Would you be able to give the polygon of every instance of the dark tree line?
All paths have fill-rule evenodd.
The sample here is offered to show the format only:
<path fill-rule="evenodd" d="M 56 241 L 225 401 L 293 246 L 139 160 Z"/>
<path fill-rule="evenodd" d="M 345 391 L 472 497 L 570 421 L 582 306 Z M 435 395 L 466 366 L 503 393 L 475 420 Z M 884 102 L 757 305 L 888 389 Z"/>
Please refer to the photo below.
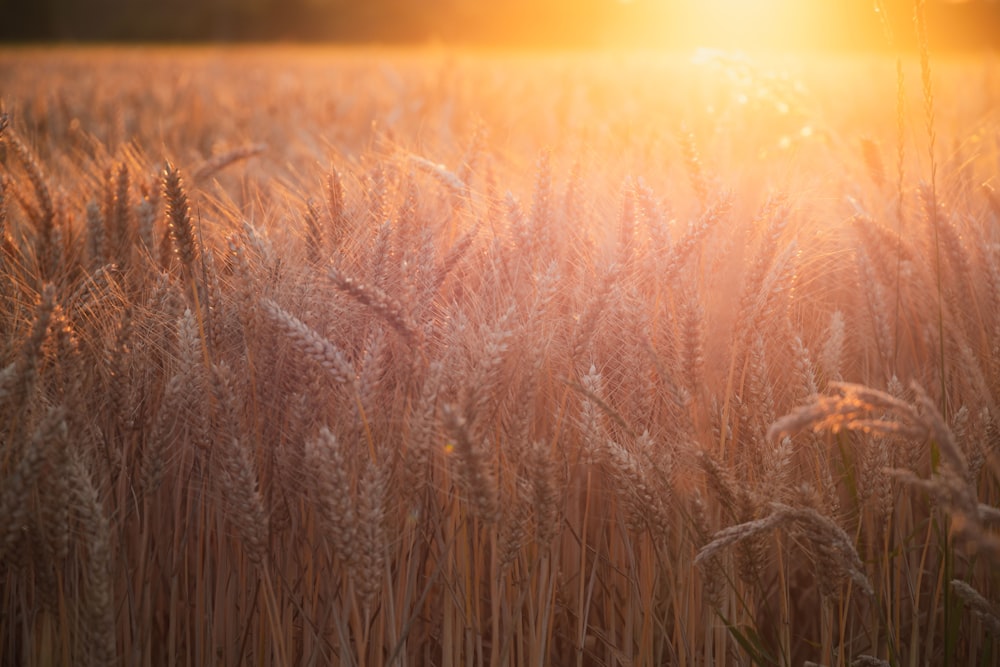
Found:
<path fill-rule="evenodd" d="M 474 0 L 0 0 L 0 41 L 238 41 L 265 40 L 365 42 L 416 42 L 437 41 L 468 44 L 594 46 L 616 37 L 619 44 L 632 38 L 642 45 L 690 46 L 700 38 L 670 21 L 672 8 L 693 0 L 634 0 L 628 4 L 613 0 L 505 0 L 499 3 Z M 1000 47 L 1000 2 L 987 0 L 959 3 L 928 0 L 927 10 L 933 47 L 951 49 Z M 843 24 L 819 39 L 816 47 L 886 49 L 886 39 L 871 0 L 825 0 L 839 5 Z M 913 47 L 913 0 L 883 0 L 897 46 Z"/>

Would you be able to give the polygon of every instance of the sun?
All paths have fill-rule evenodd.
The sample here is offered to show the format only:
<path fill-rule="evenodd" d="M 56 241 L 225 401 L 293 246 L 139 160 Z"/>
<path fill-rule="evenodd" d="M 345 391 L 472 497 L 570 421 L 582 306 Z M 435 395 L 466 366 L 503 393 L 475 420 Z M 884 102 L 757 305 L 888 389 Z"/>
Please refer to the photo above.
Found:
<path fill-rule="evenodd" d="M 732 49 L 762 50 L 807 48 L 811 45 L 825 43 L 841 36 L 838 31 L 843 30 L 836 8 L 838 3 L 819 0 L 698 0 L 690 2 L 677 3 L 672 11 L 678 22 L 675 31 L 687 41 L 695 41 L 698 45 Z"/>

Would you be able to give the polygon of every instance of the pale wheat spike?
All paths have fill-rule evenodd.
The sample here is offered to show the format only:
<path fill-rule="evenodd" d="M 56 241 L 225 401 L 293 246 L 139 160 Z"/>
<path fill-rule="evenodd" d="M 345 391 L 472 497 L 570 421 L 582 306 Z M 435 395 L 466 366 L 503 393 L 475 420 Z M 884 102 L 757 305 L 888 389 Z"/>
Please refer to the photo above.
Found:
<path fill-rule="evenodd" d="M 162 482 L 165 469 L 165 453 L 167 440 L 174 427 L 176 416 L 183 407 L 183 398 L 191 389 L 185 376 L 178 374 L 171 377 L 168 381 L 150 434 L 143 444 L 140 457 L 140 488 L 143 494 L 149 495 L 155 492 Z"/>
<path fill-rule="evenodd" d="M 672 284 L 679 274 L 687 261 L 694 253 L 705 238 L 732 209 L 733 197 L 731 193 L 725 193 L 716 197 L 699 218 L 691 223 L 686 233 L 673 244 L 664 260 L 659 279 L 663 284 Z"/>
<path fill-rule="evenodd" d="M 937 444 L 942 457 L 960 479 L 966 479 L 968 475 L 968 463 L 965 455 L 956 442 L 952 432 L 945 422 L 943 417 L 936 404 L 918 384 L 914 383 L 910 385 L 916 396 L 918 405 L 922 408 L 922 421 Z"/>
<path fill-rule="evenodd" d="M 520 201 L 509 189 L 505 194 L 503 202 L 503 207 L 508 225 L 509 235 L 513 240 L 516 248 L 520 251 L 522 257 L 527 258 L 534 256 L 536 245 L 536 241 L 530 229 Z"/>
<path fill-rule="evenodd" d="M 499 195 L 498 186 L 494 169 L 493 160 L 488 160 L 486 167 L 486 174 L 484 178 L 484 197 L 486 201 L 486 222 L 491 232 L 496 233 L 500 226 L 503 215 L 503 198 Z"/>
<path fill-rule="evenodd" d="M 650 480 L 649 467 L 641 465 L 637 456 L 619 443 L 609 440 L 605 449 L 607 458 L 616 486 L 616 492 L 622 500 L 627 513 L 626 523 L 638 532 L 646 527 L 656 543 L 660 545 L 666 544 L 671 531 L 670 511 L 665 502 L 663 496 Z"/>
<path fill-rule="evenodd" d="M 638 215 L 643 223 L 649 238 L 650 246 L 654 253 L 666 252 L 670 246 L 671 240 L 671 233 L 669 223 L 670 214 L 668 205 L 657 197 L 652 189 L 641 176 L 636 179 L 635 193 Z"/>
<path fill-rule="evenodd" d="M 489 413 L 488 404 L 494 398 L 497 388 L 503 384 L 504 376 L 504 362 L 508 357 L 511 342 L 514 334 L 512 321 L 516 310 L 511 306 L 495 325 L 484 333 L 481 345 L 481 355 L 475 365 L 468 386 L 463 408 L 466 415 L 470 415 L 472 426 L 479 426 L 478 419 Z"/>
<path fill-rule="evenodd" d="M 753 430 L 752 435 L 757 447 L 761 447 L 766 437 L 766 430 L 775 419 L 775 402 L 773 385 L 770 379 L 771 374 L 770 363 L 767 353 L 767 346 L 764 336 L 759 332 L 751 337 L 746 364 L 747 370 L 746 391 L 747 401 L 753 400 L 754 410 L 749 420 Z"/>
<path fill-rule="evenodd" d="M 595 365 L 591 364 L 589 371 L 581 378 L 582 396 L 579 420 L 579 426 L 582 436 L 583 454 L 584 460 L 588 462 L 600 460 L 603 456 L 606 448 L 606 430 L 602 416 L 601 406 L 604 389 L 602 376 L 597 370 Z"/>
<path fill-rule="evenodd" d="M 539 247 L 547 250 L 551 248 L 553 236 L 552 225 L 553 218 L 552 209 L 552 155 L 551 150 L 543 149 L 538 156 L 530 219 L 530 232 L 535 239 Z"/>
<path fill-rule="evenodd" d="M 959 579 L 954 579 L 950 583 L 952 589 L 971 611 L 978 617 L 994 636 L 1000 636 L 1000 609 L 995 605 L 991 603 L 969 584 Z"/>
<path fill-rule="evenodd" d="M 775 421 L 768 430 L 768 438 L 791 436 L 810 428 L 814 430 L 828 429 L 836 431 L 843 428 L 861 430 L 873 428 L 877 425 L 868 419 L 868 414 L 878 410 L 884 410 L 896 419 L 882 419 L 885 431 L 917 437 L 924 431 L 924 422 L 910 405 L 884 392 L 856 384 L 833 382 L 829 386 L 841 396 L 818 396 L 812 403 L 800 407 Z"/>
<path fill-rule="evenodd" d="M 766 452 L 763 467 L 769 485 L 778 490 L 772 497 L 781 497 L 790 486 L 790 482 L 794 479 L 794 471 L 792 464 L 795 451 L 791 438 L 786 437 L 780 439 L 773 448 Z"/>
<path fill-rule="evenodd" d="M 542 441 L 535 441 L 528 451 L 528 469 L 530 476 L 531 496 L 535 514 L 535 541 L 542 548 L 547 548 L 559 534 L 561 515 L 561 498 L 558 484 L 559 476 L 559 469 L 551 453 L 551 449 L 548 444 Z"/>
<path fill-rule="evenodd" d="M 807 399 L 819 393 L 814 364 L 809 350 L 806 346 L 800 334 L 794 334 L 792 338 L 792 349 L 794 356 L 794 371 L 800 385 L 800 395 L 801 399 Z"/>
<path fill-rule="evenodd" d="M 515 380 L 514 399 L 508 414 L 504 415 L 503 428 L 508 437 L 505 449 L 510 454 L 504 454 L 520 459 L 531 442 L 534 422 L 536 421 L 537 408 L 536 404 L 539 394 L 539 378 L 542 372 L 543 353 L 525 336 L 526 348 L 523 360 L 519 365 L 519 376 Z"/>
<path fill-rule="evenodd" d="M 872 267 L 874 274 L 884 286 L 894 288 L 898 298 L 898 289 L 899 271 L 901 266 L 919 264 L 918 255 L 909 242 L 901 238 L 899 234 L 864 213 L 856 213 L 850 221 L 851 227 L 857 234 L 861 242 L 861 247 L 868 257 L 876 258 L 880 260 Z M 890 262 L 885 260 L 890 257 L 897 261 Z"/>
<path fill-rule="evenodd" d="M 850 578 L 865 593 L 872 595 L 873 590 L 855 548 L 848 535 L 830 519 L 811 508 L 796 508 L 780 503 L 771 503 L 772 513 L 760 519 L 749 521 L 721 530 L 714 535 L 712 541 L 700 550 L 695 559 L 695 564 L 700 564 L 727 547 L 757 536 L 776 527 L 789 526 L 797 530 L 816 551 L 820 562 L 826 565 L 828 569 L 821 569 L 817 574 L 822 577 L 834 577 L 830 584 L 839 583 L 843 579 Z"/>
<path fill-rule="evenodd" d="M 461 202 L 465 197 L 468 190 L 468 186 L 466 182 L 452 171 L 448 170 L 446 166 L 416 155 L 410 155 L 410 159 L 413 164 L 432 175 L 447 188 L 451 197 L 453 202 Z"/>
<path fill-rule="evenodd" d="M 724 595 L 726 587 L 726 575 L 721 557 L 716 553 L 705 557 L 699 564 L 704 571 L 703 578 L 703 587 L 710 606 L 715 609 L 721 609 L 724 603 Z M 695 489 L 689 501 L 690 513 L 695 534 L 695 547 L 700 550 L 708 544 L 711 534 L 705 504 L 699 490 Z"/>
<path fill-rule="evenodd" d="M 442 380 L 444 373 L 444 365 L 439 361 L 432 361 L 428 366 L 413 410 L 407 416 L 409 437 L 406 442 L 405 458 L 406 463 L 403 467 L 404 478 L 411 483 L 401 486 L 411 499 L 418 497 L 430 480 L 430 468 L 433 441 L 437 431 L 437 416 L 439 396 L 442 390 Z"/>
<path fill-rule="evenodd" d="M 818 358 L 819 364 L 827 382 L 842 381 L 842 368 L 845 349 L 846 335 L 846 324 L 844 314 L 839 310 L 835 310 L 830 317 L 830 322 L 827 329 L 825 341 Z"/>
<path fill-rule="evenodd" d="M 322 228 L 320 222 L 320 216 L 319 211 L 315 203 L 311 199 L 306 202 L 306 207 L 303 216 L 305 224 L 305 235 L 308 264 L 312 266 L 318 266 L 324 259 L 325 254 L 324 249 L 324 238 Z"/>
<path fill-rule="evenodd" d="M 459 264 L 466 255 L 476 239 L 480 226 L 478 223 L 468 230 L 454 243 L 438 266 L 434 270 L 430 283 L 432 293 L 436 293 L 443 284 L 448 276 Z"/>
<path fill-rule="evenodd" d="M 631 176 L 627 176 L 622 187 L 621 200 L 617 223 L 618 228 L 617 253 L 617 260 L 622 266 L 631 267 L 637 251 L 638 239 L 638 223 L 636 211 L 636 190 L 635 181 Z"/>
<path fill-rule="evenodd" d="M 7 403 L 17 412 L 21 410 L 22 405 L 30 396 L 35 386 L 38 366 L 42 355 L 43 345 L 49 333 L 50 324 L 56 307 L 55 294 L 55 287 L 49 283 L 43 289 L 36 311 L 31 333 L 23 345 L 18 359 L 7 366 L 0 375 L 0 404 Z"/>
<path fill-rule="evenodd" d="M 104 169 L 103 176 L 103 194 L 102 211 L 106 224 L 106 234 L 111 231 L 111 222 L 115 213 L 115 195 L 116 191 L 115 184 L 115 174 L 113 166 L 109 165 Z"/>
<path fill-rule="evenodd" d="M 0 562 L 4 562 L 8 554 L 23 539 L 29 513 L 32 509 L 31 504 L 26 501 L 38 483 L 52 448 L 62 446 L 67 433 L 66 412 L 62 407 L 50 409 L 32 435 L 31 440 L 24 445 L 20 457 L 13 469 L 3 480 L 3 486 L 0 492 L 0 516 L 4 517 L 4 525 L 0 532 Z"/>
<path fill-rule="evenodd" d="M 111 382 L 108 394 L 109 405 L 114 407 L 113 409 L 122 423 L 128 423 L 132 420 L 129 395 L 130 383 L 129 379 L 136 344 L 134 323 L 134 309 L 132 305 L 126 305 L 118 315 L 114 336 L 105 349 L 104 354 Z"/>
<path fill-rule="evenodd" d="M 736 545 L 735 550 L 737 575 L 742 582 L 748 586 L 761 586 L 768 564 L 768 544 L 762 535 L 756 534 L 749 537 Z M 738 488 L 736 516 L 740 522 L 754 521 L 762 517 L 766 509 L 759 500 L 756 494 L 744 485 Z"/>
<path fill-rule="evenodd" d="M 339 172 L 335 167 L 331 166 L 329 170 L 326 185 L 326 200 L 330 222 L 335 241 L 340 239 L 344 231 L 344 226 L 346 222 L 345 201 L 343 182 Z"/>
<path fill-rule="evenodd" d="M 342 446 L 334 434 L 327 427 L 322 427 L 317 436 L 308 440 L 305 444 L 306 479 L 310 493 L 314 499 L 318 512 L 336 556 L 344 563 L 352 565 L 360 559 L 357 550 L 358 520 L 354 503 L 348 466 L 350 462 L 345 455 Z"/>
<path fill-rule="evenodd" d="M 769 282 L 775 283 L 775 276 L 780 275 L 780 259 L 788 254 L 787 244 L 785 253 L 779 254 L 782 237 L 790 221 L 790 209 L 787 197 L 783 194 L 778 194 L 769 197 L 760 208 L 754 220 L 754 227 L 764 230 L 764 236 L 747 268 L 739 304 L 739 311 L 737 317 L 737 332 L 755 322 L 754 317 L 758 314 L 761 298 L 770 291 L 767 287 Z"/>
<path fill-rule="evenodd" d="M 882 410 L 894 414 L 907 421 L 920 421 L 917 412 L 909 403 L 891 394 L 861 384 L 842 382 L 833 382 L 830 386 L 843 395 L 845 401 L 858 402 L 867 406 L 869 410 Z"/>
<path fill-rule="evenodd" d="M 410 317 L 405 312 L 401 304 L 387 295 L 377 287 L 360 282 L 346 276 L 336 268 L 330 268 L 327 274 L 336 287 L 369 309 L 383 320 L 411 345 L 418 345 L 420 340 L 419 331 Z"/>
<path fill-rule="evenodd" d="M 192 172 L 192 180 L 197 183 L 207 180 L 226 167 L 235 163 L 263 153 L 267 148 L 267 144 L 261 143 L 240 146 L 207 159 Z"/>
<path fill-rule="evenodd" d="M 853 659 L 851 663 L 850 662 L 851 667 L 891 667 L 891 662 L 867 655 L 862 655 Z"/>
<path fill-rule="evenodd" d="M 130 176 L 127 164 L 123 162 L 119 165 L 114 177 L 112 190 L 113 194 L 112 207 L 105 222 L 109 227 L 106 239 L 110 247 L 112 261 L 117 262 L 124 273 L 129 267 L 132 248 L 135 240 L 135 228 L 132 221 L 132 210 L 129 196 Z"/>
<path fill-rule="evenodd" d="M 90 201 L 86 207 L 87 247 L 91 262 L 91 270 L 96 271 L 106 263 L 104 218 L 101 213 L 100 206 L 94 201 Z"/>
<path fill-rule="evenodd" d="M 499 519 L 498 537 L 497 544 L 498 560 L 503 571 L 508 571 L 516 561 L 528 539 L 528 520 L 531 508 L 530 497 L 530 483 L 518 474 L 502 491 L 501 500 L 503 511 Z M 548 549 L 547 545 L 538 541 L 540 549 Z"/>
<path fill-rule="evenodd" d="M 842 583 L 848 579 L 852 580 L 859 588 L 869 596 L 875 594 L 864 570 L 864 566 L 850 537 L 834 520 L 811 506 L 801 507 L 793 507 L 779 503 L 771 503 L 772 510 L 787 514 L 794 522 L 795 533 L 807 541 L 816 559 L 817 578 L 822 592 L 829 597 L 835 595 Z M 815 493 L 810 490 L 809 494 L 815 498 Z"/>
<path fill-rule="evenodd" d="M 786 521 L 787 517 L 780 513 L 775 512 L 763 518 L 734 525 L 716 532 L 712 537 L 711 541 L 700 549 L 693 562 L 698 565 L 716 556 L 723 550 L 741 541 L 770 530 Z"/>
<path fill-rule="evenodd" d="M 388 537 L 385 524 L 386 504 L 389 482 L 386 468 L 366 459 L 358 482 L 357 505 L 356 515 L 357 519 L 356 548 L 357 556 L 355 584 L 361 596 L 363 608 L 370 609 L 383 585 Z"/>
<path fill-rule="evenodd" d="M 399 202 L 394 219 L 397 231 L 397 236 L 394 250 L 397 256 L 404 256 L 409 253 L 412 246 L 419 221 L 419 194 L 416 177 L 412 170 L 407 173 L 404 181 L 398 189 L 402 194 L 402 201 Z"/>
<path fill-rule="evenodd" d="M 85 568 L 83 574 L 83 593 L 80 597 L 82 642 L 84 657 L 80 664 L 91 665 L 112 665 L 117 663 L 117 648 L 114 589 L 112 578 L 114 559 L 110 543 L 111 533 L 109 522 L 104 513 L 97 489 L 75 450 L 70 455 L 68 468 L 75 510 L 81 526 L 86 554 Z"/>
<path fill-rule="evenodd" d="M 588 303 L 585 309 L 578 318 L 570 348 L 570 358 L 575 362 L 582 359 L 600 322 L 606 308 L 621 275 L 621 269 L 617 264 L 609 268 L 597 291 Z"/>
<path fill-rule="evenodd" d="M 216 265 L 215 254 L 211 252 L 205 252 L 203 256 L 202 271 L 204 286 L 204 299 L 203 311 L 206 317 L 205 332 L 209 348 L 213 352 L 218 353 L 225 340 L 226 329 L 225 324 L 226 317 L 225 298 L 219 278 L 219 270 Z"/>
<path fill-rule="evenodd" d="M 1000 524 L 1000 508 L 981 503 L 978 506 L 978 513 L 979 519 L 984 525 L 993 524 Z"/>
<path fill-rule="evenodd" d="M 385 169 L 383 162 L 377 162 L 368 175 L 368 184 L 365 190 L 366 199 L 368 200 L 368 209 L 370 220 L 373 224 L 380 224 L 385 221 L 387 216 L 386 205 L 387 187 Z"/>
<path fill-rule="evenodd" d="M 270 299 L 263 299 L 259 303 L 263 311 L 284 335 L 288 337 L 299 352 L 326 370 L 337 383 L 349 385 L 355 383 L 356 373 L 344 354 L 339 348 L 306 324 L 287 312 Z"/>
<path fill-rule="evenodd" d="M 385 220 L 384 222 L 380 222 L 378 232 L 373 242 L 368 281 L 374 287 L 381 288 L 390 282 L 387 277 L 392 261 L 392 245 L 394 226 L 391 220 Z"/>
<path fill-rule="evenodd" d="M 709 489 L 716 494 L 718 501 L 722 503 L 722 507 L 731 518 L 736 519 L 737 513 L 739 490 L 731 470 L 718 461 L 713 455 L 706 451 L 700 451 L 695 454 L 699 466 L 707 476 L 707 482 Z"/>
<path fill-rule="evenodd" d="M 442 409 L 442 415 L 446 426 L 454 441 L 455 464 L 457 480 L 474 515 L 487 522 L 493 522 L 497 520 L 500 508 L 496 481 L 482 443 L 474 442 L 466 419 L 451 405 L 445 405 Z"/>
<path fill-rule="evenodd" d="M 55 208 L 52 195 L 42 168 L 32 150 L 27 146 L 16 132 L 11 129 L 6 133 L 5 138 L 25 170 L 35 192 L 41 210 L 37 213 L 28 211 L 34 216 L 36 215 L 43 242 L 50 242 L 55 220 Z"/>
<path fill-rule="evenodd" d="M 681 307 L 679 334 L 679 348 L 682 352 L 681 359 L 680 377 L 683 379 L 687 392 L 693 396 L 699 393 L 703 384 L 703 372 L 705 360 L 704 353 L 704 337 L 705 333 L 704 318 L 704 312 L 694 285 L 689 284 L 685 290 Z"/>
<path fill-rule="evenodd" d="M 58 567 L 65 562 L 69 554 L 71 533 L 70 514 L 72 506 L 71 491 L 67 480 L 71 443 L 67 442 L 68 429 L 75 427 L 79 428 L 79 401 L 72 396 L 79 396 L 78 392 L 71 392 L 66 407 L 54 414 L 47 415 L 48 418 L 65 419 L 66 423 L 47 426 L 42 436 L 51 439 L 43 444 L 37 442 L 37 437 L 31 446 L 46 447 L 48 460 L 45 472 L 45 493 L 40 494 L 39 526 L 46 558 Z M 77 406 L 77 410 L 67 409 Z"/>
<path fill-rule="evenodd" d="M 202 363 L 201 346 L 196 320 L 191 311 L 187 308 L 177 321 L 176 357 L 178 361 L 178 367 L 167 383 L 148 436 L 143 442 L 140 474 L 144 493 L 150 494 L 158 488 L 163 479 L 166 466 L 171 456 L 177 453 L 167 445 L 175 441 L 177 433 L 186 426 L 190 428 L 189 437 L 198 447 L 207 447 L 212 441 L 205 415 L 205 406 L 203 399 L 205 369 Z"/>
<path fill-rule="evenodd" d="M 157 209 L 156 205 L 152 199 L 144 197 L 137 207 L 136 216 L 137 219 L 136 232 L 140 248 L 149 256 L 153 256 L 155 245 L 155 224 L 157 213 Z"/>
<path fill-rule="evenodd" d="M 258 474 L 251 454 L 243 443 L 240 433 L 239 417 L 236 411 L 236 397 L 232 372 L 226 364 L 215 364 L 212 369 L 211 381 L 212 391 L 218 411 L 217 431 L 220 435 L 221 456 L 214 459 L 221 462 L 221 477 L 223 495 L 231 505 L 231 517 L 245 543 L 250 560 L 259 565 L 263 563 L 267 550 L 269 517 L 261 494 Z"/>

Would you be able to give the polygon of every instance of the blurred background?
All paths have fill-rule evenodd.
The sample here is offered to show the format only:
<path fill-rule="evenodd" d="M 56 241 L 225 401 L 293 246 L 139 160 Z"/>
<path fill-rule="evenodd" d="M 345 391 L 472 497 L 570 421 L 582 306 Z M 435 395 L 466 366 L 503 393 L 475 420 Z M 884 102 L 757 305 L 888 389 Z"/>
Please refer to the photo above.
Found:
<path fill-rule="evenodd" d="M 507 46 L 569 48 L 622 47 L 681 49 L 704 47 L 760 49 L 858 50 L 913 49 L 913 0 L 496 0 L 492 2 L 481 0 L 0 0 L 0 40 L 7 42 L 146 42 L 206 42 L 266 41 L 372 43 L 436 43 L 472 46 Z M 993 0 L 926 0 L 931 47 L 940 50 L 979 50 L 1000 47 L 1000 2 Z"/>

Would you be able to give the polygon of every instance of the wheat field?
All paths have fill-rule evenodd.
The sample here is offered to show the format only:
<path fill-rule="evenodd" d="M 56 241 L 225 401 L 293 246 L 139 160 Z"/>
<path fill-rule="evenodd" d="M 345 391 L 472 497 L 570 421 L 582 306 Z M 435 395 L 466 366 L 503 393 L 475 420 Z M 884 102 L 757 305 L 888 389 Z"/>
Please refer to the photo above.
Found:
<path fill-rule="evenodd" d="M 0 663 L 12 665 L 578 665 L 1000 665 L 1000 461 L 1000 71 L 993 60 L 914 56 L 757 58 L 707 51 L 694 55 L 509 53 L 429 49 L 180 48 L 0 50 Z"/>

